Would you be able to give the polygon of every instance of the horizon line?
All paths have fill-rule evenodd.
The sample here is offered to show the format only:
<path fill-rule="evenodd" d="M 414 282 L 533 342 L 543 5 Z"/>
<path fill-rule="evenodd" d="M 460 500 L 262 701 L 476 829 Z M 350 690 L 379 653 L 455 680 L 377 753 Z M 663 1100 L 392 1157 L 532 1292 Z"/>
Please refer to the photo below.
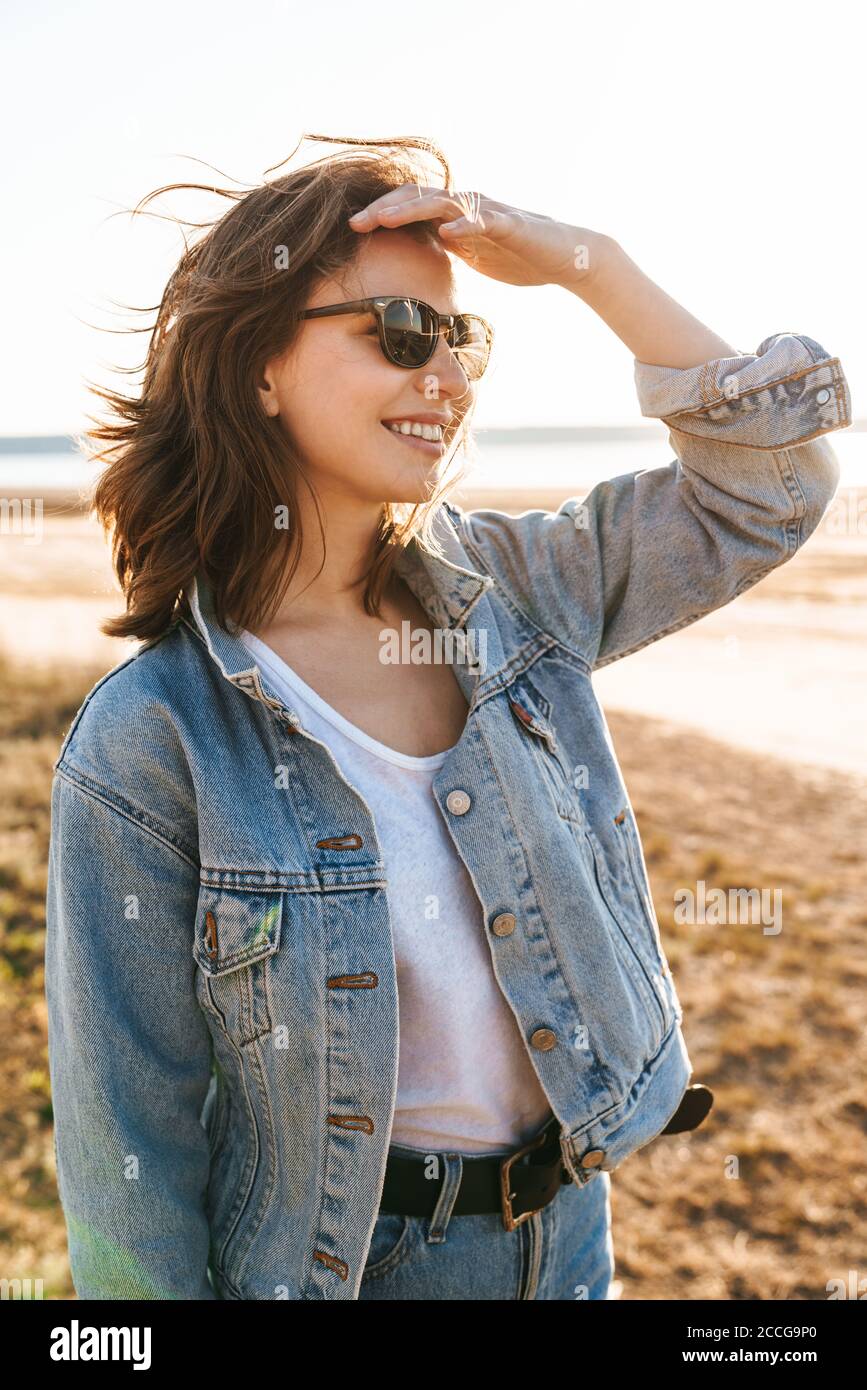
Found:
<path fill-rule="evenodd" d="M 600 441 L 604 439 L 625 441 L 668 429 L 663 419 L 647 419 L 645 423 L 577 426 L 559 425 L 502 426 L 480 427 L 472 432 L 482 442 L 507 444 L 534 441 L 545 438 L 550 442 Z M 0 435 L 0 454 L 31 453 L 79 453 L 73 434 L 35 435 L 13 435 Z M 854 432 L 867 432 L 867 416 L 853 420 L 846 430 Z"/>

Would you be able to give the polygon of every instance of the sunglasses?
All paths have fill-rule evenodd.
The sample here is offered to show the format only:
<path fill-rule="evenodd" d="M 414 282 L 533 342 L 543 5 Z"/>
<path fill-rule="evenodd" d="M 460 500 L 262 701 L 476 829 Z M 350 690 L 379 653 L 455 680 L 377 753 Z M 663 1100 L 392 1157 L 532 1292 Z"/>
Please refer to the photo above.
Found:
<path fill-rule="evenodd" d="M 455 355 L 469 380 L 479 380 L 487 366 L 493 340 L 493 329 L 482 317 L 470 314 L 441 314 L 422 300 L 403 296 L 381 296 L 311 309 L 302 312 L 302 319 L 363 312 L 376 314 L 380 347 L 387 360 L 397 366 L 411 369 L 423 366 L 432 358 L 443 329 L 448 346 Z"/>

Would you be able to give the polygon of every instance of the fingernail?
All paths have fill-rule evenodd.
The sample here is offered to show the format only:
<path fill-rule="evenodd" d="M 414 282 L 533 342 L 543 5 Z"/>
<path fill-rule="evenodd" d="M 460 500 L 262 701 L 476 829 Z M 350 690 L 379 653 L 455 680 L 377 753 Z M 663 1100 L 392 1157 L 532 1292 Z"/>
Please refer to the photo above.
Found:
<path fill-rule="evenodd" d="M 368 215 L 366 211 L 360 211 L 350 217 L 349 222 L 361 222 L 367 219 Z"/>

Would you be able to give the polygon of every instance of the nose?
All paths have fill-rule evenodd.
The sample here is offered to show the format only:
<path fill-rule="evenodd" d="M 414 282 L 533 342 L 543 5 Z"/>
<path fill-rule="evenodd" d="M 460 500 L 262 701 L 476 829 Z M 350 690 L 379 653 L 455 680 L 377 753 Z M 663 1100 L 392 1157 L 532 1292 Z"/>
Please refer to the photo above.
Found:
<path fill-rule="evenodd" d="M 454 398 L 461 397 L 469 393 L 472 388 L 471 383 L 459 360 L 448 345 L 444 330 L 440 335 L 435 353 L 422 369 L 426 397 L 437 399 L 441 397 Z M 435 377 L 436 396 L 431 397 L 428 388 L 430 376 Z"/>

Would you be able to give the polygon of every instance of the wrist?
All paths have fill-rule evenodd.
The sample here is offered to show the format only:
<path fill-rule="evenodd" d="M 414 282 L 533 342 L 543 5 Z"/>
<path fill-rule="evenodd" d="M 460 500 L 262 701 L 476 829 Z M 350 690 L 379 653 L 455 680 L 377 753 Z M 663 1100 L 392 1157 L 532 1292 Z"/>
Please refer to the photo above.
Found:
<path fill-rule="evenodd" d="M 571 265 L 555 283 L 583 298 L 587 298 L 599 282 L 604 280 L 615 262 L 620 249 L 613 237 L 582 227 L 569 227 L 569 233 L 572 238 Z"/>

